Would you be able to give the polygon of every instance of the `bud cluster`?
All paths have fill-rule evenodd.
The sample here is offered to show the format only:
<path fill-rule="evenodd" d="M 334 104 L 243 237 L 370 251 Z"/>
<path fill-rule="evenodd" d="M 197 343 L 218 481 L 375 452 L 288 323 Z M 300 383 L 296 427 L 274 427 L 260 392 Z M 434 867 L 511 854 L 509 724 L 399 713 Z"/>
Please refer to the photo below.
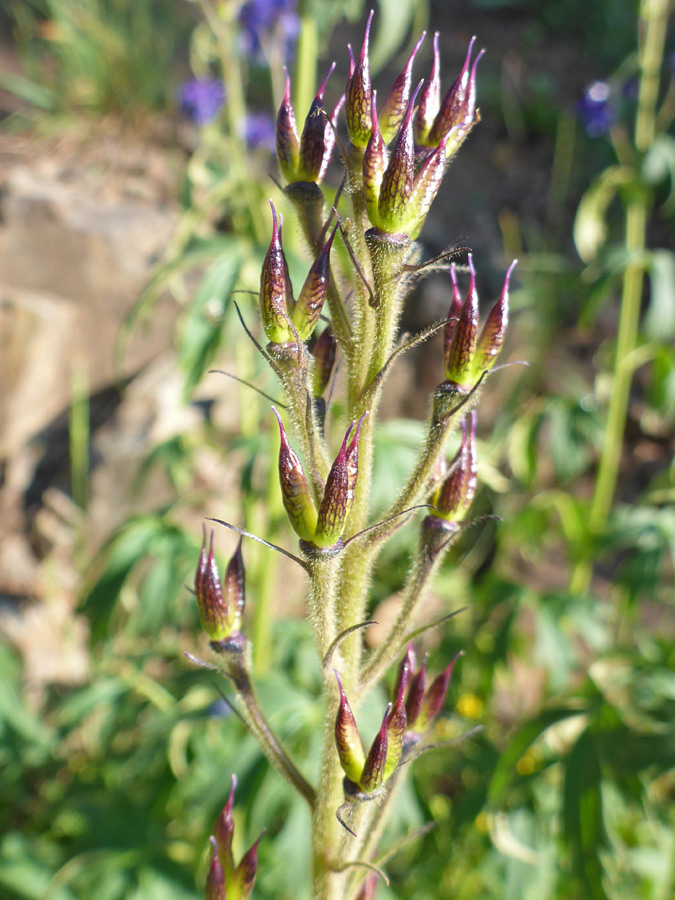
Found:
<path fill-rule="evenodd" d="M 273 219 L 272 238 L 262 266 L 259 297 L 259 302 L 264 333 L 271 344 L 283 344 L 308 341 L 320 317 L 327 293 L 330 267 L 330 252 L 338 225 L 334 227 L 321 252 L 311 266 L 298 298 L 294 299 L 286 258 L 282 246 L 282 221 L 278 219 L 274 206 L 270 200 Z"/>
<path fill-rule="evenodd" d="M 258 862 L 257 849 L 263 833 L 244 855 L 237 866 L 235 866 L 232 849 L 234 830 L 233 808 L 236 785 L 236 776 L 232 776 L 232 786 L 228 800 L 215 822 L 210 839 L 212 855 L 207 878 L 205 894 L 206 900 L 246 900 L 250 897 L 255 881 Z"/>
<path fill-rule="evenodd" d="M 206 538 L 204 537 L 195 579 L 195 590 L 202 627 L 212 642 L 221 642 L 239 633 L 245 605 L 245 577 L 240 540 L 237 548 L 227 567 L 224 583 L 221 583 L 220 575 L 213 551 L 213 529 L 209 541 L 208 553 L 206 547 Z"/>
<path fill-rule="evenodd" d="M 317 549 L 333 548 L 341 539 L 353 504 L 358 474 L 358 446 L 359 436 L 365 412 L 354 429 L 354 422 L 350 425 L 328 475 L 322 499 L 317 508 L 300 460 L 290 445 L 280 416 L 274 407 L 280 430 L 279 474 L 283 501 L 291 526 L 301 540 Z M 353 438 L 349 440 L 353 430 Z"/>

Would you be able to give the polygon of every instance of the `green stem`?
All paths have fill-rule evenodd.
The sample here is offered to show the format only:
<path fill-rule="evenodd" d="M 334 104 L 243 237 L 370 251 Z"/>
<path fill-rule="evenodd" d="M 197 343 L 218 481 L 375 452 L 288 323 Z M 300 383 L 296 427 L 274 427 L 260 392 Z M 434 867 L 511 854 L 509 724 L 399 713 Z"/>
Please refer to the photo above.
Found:
<path fill-rule="evenodd" d="M 234 683 L 240 703 L 242 715 L 268 760 L 280 773 L 287 780 L 293 785 L 313 809 L 316 801 L 316 792 L 295 765 L 264 716 L 255 695 L 248 671 L 248 662 L 242 660 L 238 652 L 233 654 L 227 652 L 223 654 L 218 652 L 223 671 Z"/>
<path fill-rule="evenodd" d="M 629 358 L 637 343 L 640 311 L 644 277 L 644 257 L 647 224 L 650 207 L 650 196 L 645 190 L 635 192 L 629 199 L 626 214 L 625 247 L 630 260 L 624 273 L 612 388 L 601 456 L 597 474 L 589 521 L 591 532 L 596 535 L 602 534 L 606 526 L 616 489 L 634 367 L 629 364 Z M 635 131 L 635 147 L 640 154 L 646 152 L 655 136 L 656 108 L 669 4 L 668 0 L 642 0 L 640 11 L 640 22 L 646 31 L 640 51 L 640 67 L 641 71 Z"/>
<path fill-rule="evenodd" d="M 314 11 L 310 9 L 311 4 L 303 1 L 300 6 L 300 30 L 297 48 L 297 60 L 295 72 L 294 103 L 294 108 L 302 123 L 311 105 L 317 85 L 318 35 L 317 17 Z"/>

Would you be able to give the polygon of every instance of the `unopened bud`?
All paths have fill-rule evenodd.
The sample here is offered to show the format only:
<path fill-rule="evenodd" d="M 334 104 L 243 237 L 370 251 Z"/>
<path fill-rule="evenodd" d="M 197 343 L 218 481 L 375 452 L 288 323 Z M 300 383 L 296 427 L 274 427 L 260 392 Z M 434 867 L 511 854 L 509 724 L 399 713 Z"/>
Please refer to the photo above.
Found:
<path fill-rule="evenodd" d="M 423 225 L 432 203 L 438 192 L 444 175 L 446 164 L 446 155 L 445 150 L 446 138 L 443 138 L 438 146 L 422 163 L 414 179 L 413 189 L 408 206 L 408 223 L 405 230 L 414 240 L 418 235 Z"/>
<path fill-rule="evenodd" d="M 462 71 L 440 103 L 440 107 L 432 126 L 423 142 L 427 146 L 436 147 L 445 136 L 449 139 L 446 145 L 446 154 L 449 159 L 454 155 L 477 120 L 476 111 L 476 74 L 477 64 L 485 51 L 481 50 L 471 66 L 471 58 L 475 37 L 470 41 Z"/>
<path fill-rule="evenodd" d="M 437 510 L 432 514 L 447 521 L 458 522 L 465 516 L 469 509 L 475 495 L 477 483 L 477 460 L 475 434 L 476 428 L 476 413 L 472 410 L 470 431 L 467 436 L 466 420 L 462 420 L 462 444 L 451 466 L 449 474 L 436 492 L 433 503 Z"/>
<path fill-rule="evenodd" d="M 237 777 L 233 773 L 231 790 L 228 799 L 213 826 L 211 841 L 215 843 L 215 849 L 217 853 L 217 857 L 228 879 L 234 871 L 234 864 L 232 852 L 232 842 L 234 830 L 233 805 L 237 782 Z"/>
<path fill-rule="evenodd" d="M 432 146 L 427 143 L 427 138 L 440 108 L 440 69 L 439 32 L 435 32 L 433 43 L 433 59 L 431 71 L 421 92 L 415 119 L 415 138 L 417 143 L 424 146 Z"/>
<path fill-rule="evenodd" d="M 202 628 L 212 642 L 223 641 L 239 628 L 244 604 L 244 576 L 239 549 L 228 566 L 225 594 L 221 583 L 219 570 L 213 552 L 213 531 L 211 531 L 208 554 L 204 538 L 195 579 L 195 593 L 197 600 Z"/>
<path fill-rule="evenodd" d="M 288 307 L 293 298 L 289 294 L 289 283 L 287 266 L 282 247 L 279 226 L 275 209 L 270 200 L 273 218 L 273 232 L 271 242 L 262 265 L 259 301 L 264 332 L 268 340 L 273 343 L 284 343 L 294 340 L 288 317 Z"/>
<path fill-rule="evenodd" d="M 342 536 L 351 505 L 349 494 L 349 475 L 347 465 L 347 443 L 352 427 L 351 425 L 344 438 L 339 452 L 334 461 L 327 478 L 323 498 L 319 510 L 315 534 L 312 542 L 315 546 L 323 548 L 333 546 Z"/>
<path fill-rule="evenodd" d="M 336 745 L 341 765 L 348 779 L 355 784 L 359 784 L 365 760 L 363 749 L 353 714 L 345 694 L 338 674 L 335 672 L 340 694 L 340 699 L 335 726 L 335 733 Z"/>
<path fill-rule="evenodd" d="M 256 877 L 258 864 L 258 846 L 265 832 L 263 832 L 244 855 L 236 869 L 232 881 L 233 892 L 238 900 L 248 900 L 253 889 Z"/>
<path fill-rule="evenodd" d="M 406 703 L 406 708 L 408 727 L 410 730 L 414 730 L 419 717 L 426 686 L 426 665 L 427 655 L 425 654 L 420 667 L 416 673 L 411 673 L 410 686 Z"/>
<path fill-rule="evenodd" d="M 301 540 L 312 542 L 316 528 L 317 516 L 315 505 L 300 460 L 290 446 L 280 417 L 276 409 L 272 407 L 278 421 L 281 441 L 279 456 L 279 472 L 283 503 L 292 527 Z"/>
<path fill-rule="evenodd" d="M 289 182 L 297 181 L 297 174 L 299 165 L 300 147 L 295 116 L 290 97 L 290 80 L 288 71 L 284 68 L 286 82 L 284 96 L 277 115 L 276 126 L 276 142 L 277 156 L 282 173 Z"/>
<path fill-rule="evenodd" d="M 367 21 L 363 43 L 359 57 L 351 72 L 345 93 L 345 114 L 348 133 L 352 144 L 359 148 L 365 148 L 368 142 L 372 126 L 371 109 L 371 87 L 368 48 L 370 28 L 374 12 L 372 9 Z"/>
<path fill-rule="evenodd" d="M 388 749 L 387 721 L 392 704 L 388 704 L 381 726 L 371 745 L 364 764 L 363 770 L 359 784 L 365 793 L 369 793 L 379 789 L 384 784 Z"/>
<path fill-rule="evenodd" d="M 452 298 L 446 322 L 443 333 L 443 347 L 444 359 L 448 358 L 454 334 L 462 308 L 462 300 L 457 280 L 455 265 L 453 263 L 450 267 L 450 271 L 452 287 Z"/>
<path fill-rule="evenodd" d="M 319 181 L 321 172 L 324 167 L 324 158 L 326 154 L 326 134 L 333 131 L 327 120 L 327 116 L 323 108 L 323 97 L 327 81 L 336 66 L 333 62 L 311 105 L 304 125 L 300 143 L 298 176 L 300 180 L 315 182 Z"/>
<path fill-rule="evenodd" d="M 212 857 L 207 876 L 205 891 L 205 900 L 227 900 L 226 889 L 225 874 L 219 859 L 217 845 L 213 835 L 210 839 L 212 850 Z"/>
<path fill-rule="evenodd" d="M 389 160 L 385 142 L 380 131 L 376 107 L 376 92 L 373 90 L 372 101 L 372 129 L 368 143 L 364 153 L 363 164 L 363 182 L 366 208 L 371 223 L 375 225 L 379 220 L 379 211 L 378 207 L 382 182 Z"/>
<path fill-rule="evenodd" d="M 379 123 L 385 144 L 389 143 L 396 133 L 403 119 L 409 101 L 412 78 L 412 68 L 415 57 L 426 35 L 424 31 L 415 46 L 402 72 L 395 81 L 393 86 L 383 105 L 379 115 Z"/>
<path fill-rule="evenodd" d="M 389 233 L 400 233 L 407 223 L 408 203 L 413 190 L 415 153 L 412 119 L 412 114 L 417 94 L 420 88 L 421 82 L 408 105 L 407 111 L 401 126 L 386 170 L 382 180 L 378 205 L 378 220 L 372 223 L 382 231 Z"/>
<path fill-rule="evenodd" d="M 330 324 L 328 325 L 317 339 L 312 350 L 314 365 L 312 371 L 312 384 L 311 389 L 312 395 L 315 399 L 320 397 L 328 385 L 333 369 L 336 357 L 337 343 Z"/>
<path fill-rule="evenodd" d="M 332 245 L 339 223 L 337 223 L 321 252 L 311 267 L 294 308 L 292 319 L 301 341 L 306 341 L 311 335 L 319 319 L 327 294 L 330 271 L 330 253 Z"/>
<path fill-rule="evenodd" d="M 508 323 L 509 299 L 509 288 L 510 276 L 518 260 L 514 260 L 509 267 L 506 274 L 501 294 L 499 299 L 490 312 L 483 327 L 477 346 L 474 365 L 477 372 L 481 372 L 492 368 L 503 343 Z"/>
<path fill-rule="evenodd" d="M 474 369 L 473 365 L 477 342 L 478 324 L 479 317 L 475 273 L 471 254 L 469 254 L 470 284 L 468 292 L 463 303 L 458 322 L 455 326 L 451 345 L 445 356 L 445 375 L 447 380 L 465 389 L 472 388 L 474 380 Z"/>
<path fill-rule="evenodd" d="M 399 684 L 399 689 L 389 712 L 386 722 L 388 746 L 384 772 L 384 780 L 387 780 L 399 764 L 403 751 L 405 735 L 407 730 L 407 719 L 405 703 L 405 694 L 407 678 L 407 670 Z"/>
<path fill-rule="evenodd" d="M 444 671 L 432 683 L 424 695 L 419 714 L 415 724 L 416 731 L 426 730 L 434 721 L 442 709 L 456 661 L 465 654 L 461 650 L 453 658 Z"/>

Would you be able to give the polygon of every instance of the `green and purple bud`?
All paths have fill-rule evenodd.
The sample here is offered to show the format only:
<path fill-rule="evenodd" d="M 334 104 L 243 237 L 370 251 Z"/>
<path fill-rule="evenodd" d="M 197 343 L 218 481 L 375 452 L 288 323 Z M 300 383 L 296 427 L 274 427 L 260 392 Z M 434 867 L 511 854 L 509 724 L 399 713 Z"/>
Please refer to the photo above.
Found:
<path fill-rule="evenodd" d="M 446 157 L 451 158 L 457 151 L 479 118 L 476 112 L 476 75 L 477 65 L 485 51 L 480 50 L 471 66 L 471 56 L 475 39 L 475 35 L 470 41 L 464 64 L 459 76 L 441 101 L 439 110 L 427 135 L 420 143 L 429 147 L 436 147 L 443 138 L 447 138 Z"/>
<path fill-rule="evenodd" d="M 470 431 L 467 436 L 466 419 L 462 420 L 462 444 L 450 468 L 450 472 L 436 491 L 432 502 L 435 509 L 433 516 L 452 522 L 458 522 L 462 520 L 468 511 L 475 495 L 477 483 L 477 460 L 475 435 L 476 429 L 476 413 L 472 410 Z"/>
<path fill-rule="evenodd" d="M 313 182 L 319 182 L 321 174 L 327 167 L 332 149 L 332 144 L 327 149 L 326 138 L 328 133 L 332 134 L 332 129 L 327 120 L 327 115 L 323 107 L 323 97 L 327 82 L 335 67 L 334 61 L 320 86 L 311 106 L 305 121 L 300 141 L 299 162 L 297 177 L 292 179 Z"/>
<path fill-rule="evenodd" d="M 396 80 L 379 113 L 379 124 L 385 144 L 390 142 L 398 130 L 404 117 L 409 100 L 412 80 L 412 69 L 415 57 L 426 35 L 424 31 L 415 46 L 402 72 Z"/>
<path fill-rule="evenodd" d="M 211 840 L 215 845 L 215 854 L 228 880 L 235 869 L 232 851 L 232 843 L 234 830 L 233 807 L 237 781 L 236 775 L 233 774 L 231 790 L 227 801 L 214 823 L 212 830 Z"/>
<path fill-rule="evenodd" d="M 371 82 L 370 77 L 368 48 L 370 29 L 374 11 L 371 10 L 366 26 L 363 43 L 358 60 L 354 63 L 351 46 L 349 50 L 352 63 L 350 67 L 350 75 L 345 93 L 345 114 L 348 133 L 352 145 L 362 149 L 366 147 L 369 139 L 372 127 L 371 106 Z"/>
<path fill-rule="evenodd" d="M 410 727 L 418 733 L 427 730 L 442 710 L 454 667 L 457 660 L 464 655 L 464 651 L 458 651 L 444 671 L 436 677 L 428 689 L 424 693 L 418 717 Z"/>
<path fill-rule="evenodd" d="M 277 157 L 281 171 L 286 180 L 290 182 L 296 181 L 299 166 L 300 152 L 300 147 L 295 116 L 290 97 L 290 78 L 287 70 L 284 66 L 285 80 L 285 93 L 277 115 L 276 126 L 276 141 Z"/>
<path fill-rule="evenodd" d="M 380 131 L 376 107 L 376 91 L 372 92 L 372 128 L 369 140 L 364 153 L 363 164 L 363 177 L 364 193 L 367 212 L 371 223 L 376 224 L 379 220 L 378 206 L 383 178 L 389 162 L 388 154 L 385 142 Z"/>
<path fill-rule="evenodd" d="M 475 272 L 471 253 L 468 257 L 470 273 L 470 282 L 469 289 L 462 305 L 458 320 L 454 326 L 452 341 L 444 354 L 444 365 L 446 379 L 467 390 L 471 388 L 475 380 L 473 365 L 477 343 L 479 316 L 478 297 L 476 289 L 476 281 Z"/>
<path fill-rule="evenodd" d="M 402 683 L 404 693 L 406 678 L 409 683 L 405 705 L 407 721 L 407 734 L 416 736 L 427 730 L 439 714 L 443 706 L 454 667 L 458 658 L 464 654 L 462 650 L 456 654 L 443 672 L 437 676 L 427 689 L 426 682 L 426 668 L 427 656 L 426 653 L 418 670 L 414 673 L 415 661 L 414 649 L 411 644 L 400 668 L 397 684 L 400 692 Z M 418 738 L 414 737 L 410 740 L 413 742 Z"/>
<path fill-rule="evenodd" d="M 273 229 L 272 238 L 262 266 L 259 298 L 263 329 L 268 341 L 279 344 L 293 342 L 295 338 L 289 323 L 288 310 L 293 303 L 288 274 L 288 269 L 281 241 L 280 225 L 272 201 L 270 201 L 273 219 Z"/>
<path fill-rule="evenodd" d="M 227 900 L 225 873 L 219 859 L 215 838 L 211 836 L 210 841 L 212 848 L 212 856 L 207 877 L 205 889 L 205 900 Z"/>
<path fill-rule="evenodd" d="M 311 335 L 319 319 L 327 294 L 330 271 L 330 253 L 333 241 L 339 225 L 338 222 L 320 254 L 311 267 L 293 311 L 292 320 L 301 341 L 306 341 Z"/>
<path fill-rule="evenodd" d="M 225 591 L 221 583 L 219 571 L 213 552 L 213 531 L 212 529 L 207 553 L 205 535 L 202 546 L 195 581 L 195 593 L 197 600 L 202 628 L 212 642 L 223 641 L 240 629 L 245 602 L 244 579 L 244 570 L 241 552 L 241 541 L 226 570 Z"/>
<path fill-rule="evenodd" d="M 309 542 L 313 541 L 317 520 L 317 513 L 309 486 L 299 459 L 290 446 L 280 417 L 276 409 L 272 407 L 278 421 L 280 431 L 279 474 L 283 503 L 290 522 L 294 530 L 300 539 Z"/>
<path fill-rule="evenodd" d="M 338 673 L 334 670 L 338 685 L 340 695 L 340 699 L 335 726 L 335 737 L 337 750 L 342 768 L 349 780 L 355 784 L 359 784 L 365 761 L 363 748 L 354 717 L 342 686 Z"/>
<path fill-rule="evenodd" d="M 407 729 L 407 717 L 405 701 L 405 695 L 408 671 L 405 667 L 405 659 L 399 679 L 398 690 L 386 720 L 387 738 L 387 753 L 384 772 L 384 780 L 387 780 L 399 764 L 403 752 L 405 736 Z"/>
<path fill-rule="evenodd" d="M 478 333 L 478 298 L 475 281 L 475 273 L 471 254 L 468 256 L 471 276 L 469 290 L 463 303 L 457 322 L 451 330 L 451 342 L 444 341 L 444 369 L 447 382 L 455 385 L 459 390 L 466 392 L 471 389 L 485 371 L 489 371 L 493 367 L 504 340 L 508 319 L 508 306 L 510 277 L 517 260 L 512 262 L 507 271 L 499 300 L 489 315 L 479 338 Z"/>
<path fill-rule="evenodd" d="M 255 881 L 257 868 L 257 848 L 264 831 L 242 858 L 239 864 L 235 867 L 231 849 L 234 827 L 232 813 L 236 780 L 233 775 L 231 791 L 227 803 L 214 824 L 213 833 L 210 838 L 213 853 L 206 882 L 205 896 L 206 900 L 249 900 Z"/>
<path fill-rule="evenodd" d="M 413 240 L 417 237 L 423 225 L 432 203 L 438 192 L 446 169 L 446 138 L 443 138 L 437 148 L 425 158 L 418 170 L 414 180 L 413 190 L 409 203 L 409 223 L 407 227 L 407 232 Z"/>
<path fill-rule="evenodd" d="M 384 232 L 394 234 L 405 232 L 410 220 L 410 214 L 408 207 L 414 184 L 415 149 L 412 122 L 412 114 L 416 98 L 421 86 L 421 81 L 409 103 L 407 111 L 399 130 L 380 188 L 377 220 L 371 223 Z"/>
<path fill-rule="evenodd" d="M 335 362 L 337 350 L 337 341 L 329 324 L 317 339 L 312 350 L 313 361 L 311 389 L 312 396 L 315 400 L 321 397 L 330 380 Z"/>
<path fill-rule="evenodd" d="M 358 475 L 358 444 L 361 428 L 367 412 L 364 412 L 358 422 L 351 441 L 346 450 L 348 479 L 347 486 L 348 493 L 347 498 L 348 509 L 350 510 L 354 500 L 356 486 Z"/>
<path fill-rule="evenodd" d="M 387 764 L 388 746 L 388 734 L 387 721 L 393 704 L 388 704 L 384 714 L 381 726 L 373 741 L 366 757 L 359 784 L 364 793 L 370 793 L 379 789 L 384 783 Z"/>
<path fill-rule="evenodd" d="M 263 831 L 258 838 L 246 853 L 245 853 L 235 871 L 232 884 L 234 900 L 248 900 L 252 892 L 255 882 L 258 864 L 258 846 L 265 832 Z"/>
<path fill-rule="evenodd" d="M 440 74 L 439 32 L 435 32 L 433 42 L 433 59 L 431 71 L 425 83 L 420 95 L 417 111 L 415 117 L 415 138 L 417 143 L 423 146 L 428 146 L 427 141 L 428 136 L 440 108 L 441 91 Z"/>
<path fill-rule="evenodd" d="M 444 360 L 448 357 L 452 343 L 454 334 L 462 309 L 462 300 L 458 284 L 456 270 L 454 264 L 450 266 L 450 273 L 452 285 L 452 298 L 443 333 L 443 348 Z"/>
<path fill-rule="evenodd" d="M 511 274 L 518 260 L 514 260 L 508 268 L 500 297 L 490 312 L 483 327 L 476 350 L 475 366 L 477 371 L 490 370 L 493 366 L 503 342 L 508 324 L 509 301 L 509 285 Z"/>

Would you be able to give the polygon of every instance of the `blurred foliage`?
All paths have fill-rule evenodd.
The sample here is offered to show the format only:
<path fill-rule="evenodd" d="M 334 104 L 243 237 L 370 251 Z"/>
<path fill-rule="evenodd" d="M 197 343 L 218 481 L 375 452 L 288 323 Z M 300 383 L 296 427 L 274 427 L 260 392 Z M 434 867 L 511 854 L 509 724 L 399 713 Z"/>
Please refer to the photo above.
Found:
<path fill-rule="evenodd" d="M 675 263 L 672 252 L 675 143 L 666 127 L 638 160 L 609 163 L 608 141 L 591 142 L 541 87 L 524 117 L 533 134 L 558 134 L 552 181 L 560 192 L 545 223 L 521 221 L 503 229 L 508 252 L 521 244 L 518 340 L 527 346 L 530 368 L 501 391 L 494 436 L 480 445 L 479 521 L 462 536 L 435 589 L 444 611 L 468 607 L 447 629 L 428 638 L 433 659 L 467 650 L 451 691 L 456 711 L 437 724 L 438 741 L 457 738 L 478 721 L 486 726 L 479 738 L 426 756 L 401 794 L 382 852 L 432 819 L 439 822 L 386 863 L 393 884 L 378 887 L 378 898 L 413 897 L 417 900 L 669 900 L 675 889 L 675 622 L 672 605 L 675 528 L 673 473 L 667 461 L 675 414 Z M 181 657 L 196 645 L 197 611 L 188 593 L 200 541 L 183 524 L 184 507 L 201 503 L 194 458 L 198 446 L 222 447 L 247 457 L 240 484 L 252 493 L 247 514 L 271 540 L 278 526 L 269 493 L 255 399 L 237 442 L 210 424 L 152 449 L 140 477 L 160 467 L 176 489 L 175 505 L 131 518 L 112 537 L 84 580 L 81 611 L 91 629 L 90 674 L 80 686 L 53 685 L 44 697 L 33 697 L 22 682 L 22 660 L 0 645 L 0 892 L 10 900 L 143 900 L 200 897 L 209 827 L 226 795 L 231 771 L 239 776 L 238 837 L 243 848 L 265 825 L 255 896 L 265 900 L 297 900 L 305 895 L 309 826 L 307 812 L 265 762 L 254 742 L 207 676 Z M 195 74 L 217 71 L 243 108 L 226 107 L 201 133 L 183 183 L 184 218 L 163 266 L 139 302 L 132 325 L 150 315 L 155 300 L 167 286 L 182 306 L 176 345 L 187 397 L 217 358 L 234 317 L 232 289 L 254 289 L 265 239 L 268 151 L 242 148 L 239 114 L 268 102 L 270 74 L 225 47 L 215 29 L 202 21 L 192 35 L 191 62 Z M 171 62 L 182 33 L 174 2 L 79 0 L 15 2 L 9 7 L 28 72 L 13 88 L 46 110 L 160 108 L 171 100 Z M 657 239 L 641 260 L 648 277 L 618 498 L 600 535 L 589 533 L 589 505 L 606 422 L 604 414 L 618 312 L 617 296 L 627 264 L 619 205 L 645 189 L 653 200 L 650 224 Z M 261 705 L 308 775 L 317 757 L 319 673 L 304 622 L 287 620 L 273 624 L 268 671 L 257 682 Z M 596 4 L 475 0 L 474 9 L 527 12 L 534 30 L 560 28 L 597 69 L 598 78 L 632 54 L 636 27 L 634 5 L 612 0 Z M 420 433 L 418 422 L 387 422 L 378 435 L 373 498 L 376 512 L 412 464 Z M 373 610 L 401 587 L 415 530 L 408 525 L 387 549 L 373 586 Z M 374 52 L 382 62 L 398 49 L 420 8 L 382 0 L 388 27 L 377 31 Z M 382 698 L 374 696 L 362 716 L 374 726 Z M 339 4 L 321 3 L 327 29 L 334 24 Z M 570 250 L 571 208 L 578 206 L 573 234 L 583 266 Z M 482 112 L 511 122 L 508 104 Z M 362 6 L 356 1 L 343 11 L 356 18 Z M 593 580 L 581 577 L 590 559 Z M 251 594 L 262 607 L 265 590 Z"/>

